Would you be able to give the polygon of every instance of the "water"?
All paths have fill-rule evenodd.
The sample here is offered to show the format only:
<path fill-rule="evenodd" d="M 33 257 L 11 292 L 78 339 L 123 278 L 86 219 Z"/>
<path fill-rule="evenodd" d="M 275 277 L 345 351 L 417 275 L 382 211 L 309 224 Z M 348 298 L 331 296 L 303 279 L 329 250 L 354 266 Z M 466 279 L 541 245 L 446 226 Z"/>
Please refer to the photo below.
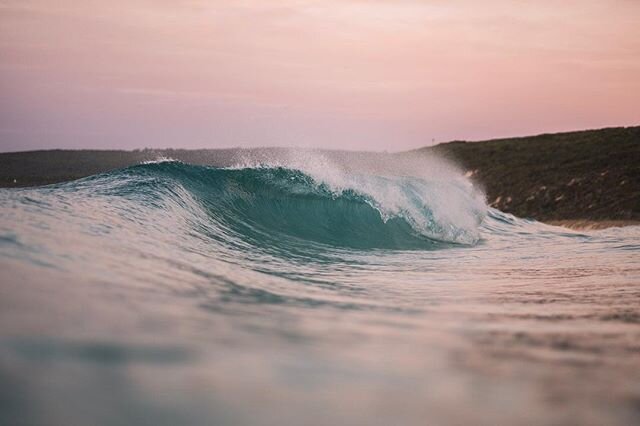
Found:
<path fill-rule="evenodd" d="M 256 164 L 254 159 L 225 168 L 202 167 L 167 161 L 145 164 L 55 186 L 0 191 L 0 425 L 95 425 L 210 425 L 568 424 L 638 424 L 640 412 L 640 226 L 577 233 L 504 214 L 485 205 L 481 191 L 443 161 L 423 162 L 335 163 L 317 155 L 301 155 Z"/>

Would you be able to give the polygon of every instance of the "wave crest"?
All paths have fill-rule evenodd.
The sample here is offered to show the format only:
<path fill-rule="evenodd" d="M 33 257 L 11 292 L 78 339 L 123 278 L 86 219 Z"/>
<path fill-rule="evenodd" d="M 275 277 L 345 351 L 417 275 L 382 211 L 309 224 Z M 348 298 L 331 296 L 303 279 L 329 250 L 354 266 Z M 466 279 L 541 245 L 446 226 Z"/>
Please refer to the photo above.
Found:
<path fill-rule="evenodd" d="M 386 248 L 411 249 L 432 247 L 441 243 L 475 244 L 480 237 L 479 226 L 486 214 L 486 206 L 482 197 L 464 180 L 425 179 L 407 176 L 390 176 L 355 173 L 330 174 L 331 179 L 323 179 L 300 170 L 277 166 L 264 166 L 217 168 L 189 165 L 177 162 L 160 162 L 135 166 L 122 172 L 126 175 L 110 175 L 112 179 L 153 179 L 157 188 L 166 188 L 169 183 L 182 187 L 206 214 L 208 233 L 223 232 L 262 245 L 301 242 L 316 243 L 355 248 Z M 182 191 L 173 190 L 160 196 L 178 196 Z M 158 185 L 156 179 L 163 179 L 164 185 Z"/>

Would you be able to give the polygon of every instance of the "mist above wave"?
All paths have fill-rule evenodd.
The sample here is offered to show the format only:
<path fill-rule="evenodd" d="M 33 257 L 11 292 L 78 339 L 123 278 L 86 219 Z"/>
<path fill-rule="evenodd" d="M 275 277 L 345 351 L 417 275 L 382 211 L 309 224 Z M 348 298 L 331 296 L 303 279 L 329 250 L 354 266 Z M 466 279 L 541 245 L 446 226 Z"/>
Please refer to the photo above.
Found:
<path fill-rule="evenodd" d="M 323 152 L 312 150 L 288 150 L 277 154 L 247 155 L 234 165 L 233 169 L 279 167 L 300 171 L 312 178 L 315 184 L 324 186 L 336 196 L 351 191 L 363 196 L 367 203 L 379 212 L 384 223 L 393 218 L 402 218 L 418 233 L 432 239 L 473 245 L 480 237 L 478 229 L 487 213 L 484 193 L 467 179 L 457 167 L 442 158 L 432 155 L 420 155 L 399 157 L 384 154 L 366 153 L 356 155 L 346 152 Z"/>

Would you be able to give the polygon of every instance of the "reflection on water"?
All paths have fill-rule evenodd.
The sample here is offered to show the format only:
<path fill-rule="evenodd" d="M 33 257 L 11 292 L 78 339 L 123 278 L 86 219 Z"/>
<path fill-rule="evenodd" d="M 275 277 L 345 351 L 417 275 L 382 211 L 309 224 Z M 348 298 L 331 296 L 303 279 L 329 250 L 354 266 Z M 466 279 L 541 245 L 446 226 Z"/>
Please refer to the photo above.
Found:
<path fill-rule="evenodd" d="M 637 424 L 640 417 L 640 226 L 579 233 L 523 220 L 490 210 L 478 232 L 481 240 L 475 244 L 450 244 L 445 237 L 466 238 L 476 231 L 467 227 L 476 207 L 472 205 L 462 231 L 445 227 L 460 223 L 441 221 L 432 228 L 446 241 L 422 237 L 400 224 L 377 222 L 362 200 L 342 201 L 337 208 L 315 193 L 314 206 L 324 212 L 319 217 L 290 199 L 270 206 L 256 181 L 225 181 L 224 187 L 213 187 L 220 178 L 203 178 L 197 168 L 182 170 L 179 179 L 169 170 L 151 165 L 74 183 L 46 188 L 0 192 L 0 425 L 143 424 L 192 425 L 463 424 Z M 353 239 L 358 234 L 345 229 L 345 239 L 304 227 L 329 227 L 351 214 L 351 229 L 385 229 L 361 248 Z"/>

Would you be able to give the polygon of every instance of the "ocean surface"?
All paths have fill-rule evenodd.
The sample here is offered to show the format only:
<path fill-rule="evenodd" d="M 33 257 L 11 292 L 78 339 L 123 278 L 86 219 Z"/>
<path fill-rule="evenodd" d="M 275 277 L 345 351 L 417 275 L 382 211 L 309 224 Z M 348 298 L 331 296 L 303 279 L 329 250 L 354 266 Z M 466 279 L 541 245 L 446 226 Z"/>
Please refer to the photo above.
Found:
<path fill-rule="evenodd" d="M 441 160 L 338 161 L 313 153 L 297 153 L 286 158 L 238 161 L 225 167 L 207 167 L 161 160 L 53 186 L 0 190 L 0 425 L 616 425 L 640 424 L 640 226 L 578 232 L 518 218 L 488 207 L 481 191 L 453 166 Z"/>

